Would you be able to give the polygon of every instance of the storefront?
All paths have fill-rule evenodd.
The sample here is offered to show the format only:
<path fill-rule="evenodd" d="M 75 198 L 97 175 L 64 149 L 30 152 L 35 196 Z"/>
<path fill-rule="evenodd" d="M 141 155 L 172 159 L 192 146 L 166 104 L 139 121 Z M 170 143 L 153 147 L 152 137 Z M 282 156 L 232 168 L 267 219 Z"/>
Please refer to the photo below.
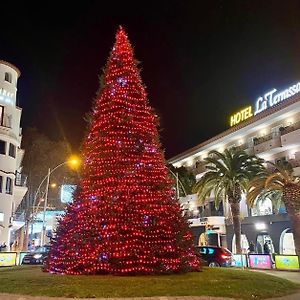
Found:
<path fill-rule="evenodd" d="M 243 253 L 248 253 L 250 242 L 253 242 L 255 247 L 255 253 L 261 254 L 265 253 L 288 254 L 295 254 L 295 249 L 291 226 L 287 214 L 280 214 L 276 215 L 272 215 L 248 217 L 242 221 L 242 249 Z M 226 226 L 228 248 L 233 252 L 235 252 L 235 238 L 232 225 Z"/>

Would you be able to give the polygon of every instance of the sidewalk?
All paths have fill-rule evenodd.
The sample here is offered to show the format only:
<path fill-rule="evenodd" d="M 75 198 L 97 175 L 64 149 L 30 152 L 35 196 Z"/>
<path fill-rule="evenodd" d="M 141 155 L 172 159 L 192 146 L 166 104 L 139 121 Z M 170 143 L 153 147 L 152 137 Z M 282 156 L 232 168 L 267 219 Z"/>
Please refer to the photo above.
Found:
<path fill-rule="evenodd" d="M 263 300 L 299 300 L 300 298 L 300 292 L 298 292 L 298 293 L 282 297 L 275 298 L 271 298 L 265 299 Z"/>
<path fill-rule="evenodd" d="M 289 280 L 295 283 L 300 284 L 300 272 L 294 271 L 290 271 L 272 270 L 266 270 L 248 269 L 251 271 L 259 272 L 274 276 Z M 300 300 L 300 296 L 299 299 Z"/>

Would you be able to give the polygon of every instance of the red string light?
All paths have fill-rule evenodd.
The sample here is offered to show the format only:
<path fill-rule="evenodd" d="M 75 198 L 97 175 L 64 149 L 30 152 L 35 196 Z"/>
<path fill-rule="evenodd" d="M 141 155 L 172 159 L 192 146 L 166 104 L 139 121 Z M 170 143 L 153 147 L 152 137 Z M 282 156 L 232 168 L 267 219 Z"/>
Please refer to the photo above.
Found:
<path fill-rule="evenodd" d="M 182 216 L 180 207 L 174 196 L 172 185 L 160 146 L 157 128 L 158 120 L 148 103 L 147 95 L 134 60 L 132 48 L 124 31 L 120 26 L 116 36 L 116 41 L 108 60 L 104 77 L 104 85 L 99 96 L 94 105 L 91 124 L 83 148 L 84 163 L 81 182 L 73 204 L 67 208 L 65 216 L 60 222 L 45 268 L 48 272 L 70 274 L 147 274 L 194 271 L 199 269 L 199 260 L 195 253 L 191 232 Z"/>

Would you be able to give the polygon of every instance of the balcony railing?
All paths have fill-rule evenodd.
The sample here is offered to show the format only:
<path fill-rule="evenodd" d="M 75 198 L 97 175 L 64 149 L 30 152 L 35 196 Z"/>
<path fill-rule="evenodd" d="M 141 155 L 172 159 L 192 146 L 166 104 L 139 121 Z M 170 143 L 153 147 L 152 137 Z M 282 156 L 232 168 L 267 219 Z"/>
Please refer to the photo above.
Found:
<path fill-rule="evenodd" d="M 25 212 L 18 212 L 14 213 L 12 218 L 14 221 L 18 221 L 23 222 L 25 221 Z"/>
<path fill-rule="evenodd" d="M 246 143 L 242 144 L 235 147 L 239 150 L 245 150 L 249 148 L 249 147 L 248 143 Z"/>
<path fill-rule="evenodd" d="M 258 145 L 267 141 L 269 141 L 273 139 L 279 138 L 281 135 L 281 133 L 279 132 L 273 132 L 275 133 L 271 133 L 267 135 L 257 138 L 253 140 L 254 144 L 254 146 Z"/>
<path fill-rule="evenodd" d="M 284 135 L 293 131 L 300 129 L 300 121 L 297 122 L 292 124 L 288 126 L 282 128 L 281 133 L 281 135 Z"/>
<path fill-rule="evenodd" d="M 25 175 L 18 172 L 16 172 L 15 182 L 15 186 L 26 186 L 27 180 L 27 176 L 25 176 Z"/>

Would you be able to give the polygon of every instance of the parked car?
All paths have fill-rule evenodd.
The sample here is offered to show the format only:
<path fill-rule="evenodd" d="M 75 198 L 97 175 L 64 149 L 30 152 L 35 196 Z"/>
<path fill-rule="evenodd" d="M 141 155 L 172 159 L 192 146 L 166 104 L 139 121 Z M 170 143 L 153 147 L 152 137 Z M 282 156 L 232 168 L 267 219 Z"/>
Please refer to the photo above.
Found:
<path fill-rule="evenodd" d="M 50 249 L 50 246 L 44 246 L 38 248 L 32 252 L 27 253 L 24 257 L 22 261 L 22 265 L 31 264 L 43 264 L 47 256 Z"/>
<path fill-rule="evenodd" d="M 200 254 L 201 258 L 204 263 L 210 267 L 226 267 L 231 266 L 232 260 L 232 253 L 226 248 L 215 246 L 199 246 L 197 248 Z"/>

